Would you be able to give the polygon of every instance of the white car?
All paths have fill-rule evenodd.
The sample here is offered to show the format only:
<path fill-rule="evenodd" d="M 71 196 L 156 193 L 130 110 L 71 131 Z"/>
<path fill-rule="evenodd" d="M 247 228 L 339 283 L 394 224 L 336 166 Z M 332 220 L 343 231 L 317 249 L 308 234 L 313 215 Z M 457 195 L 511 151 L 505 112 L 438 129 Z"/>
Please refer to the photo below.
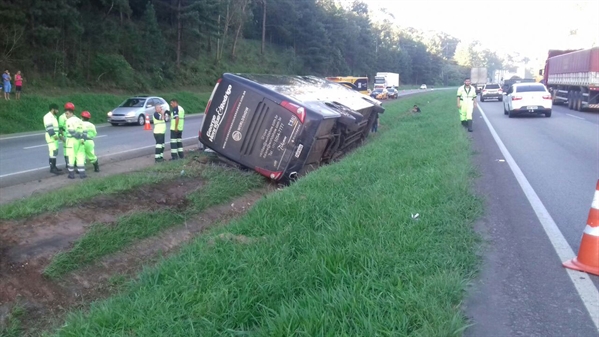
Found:
<path fill-rule="evenodd" d="M 420 87 L 420 89 L 427 89 L 427 85 L 426 84 L 422 84 Z"/>
<path fill-rule="evenodd" d="M 545 86 L 540 83 L 515 83 L 505 92 L 505 96 L 503 100 L 504 110 L 504 114 L 509 116 L 511 118 L 518 114 L 543 114 L 547 117 L 551 117 L 552 109 L 552 97 Z"/>

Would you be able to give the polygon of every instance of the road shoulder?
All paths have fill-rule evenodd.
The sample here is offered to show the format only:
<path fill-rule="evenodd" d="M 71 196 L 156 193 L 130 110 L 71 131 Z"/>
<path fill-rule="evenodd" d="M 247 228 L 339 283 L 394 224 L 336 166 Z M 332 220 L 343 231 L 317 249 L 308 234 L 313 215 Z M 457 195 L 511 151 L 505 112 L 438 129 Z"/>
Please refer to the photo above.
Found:
<path fill-rule="evenodd" d="M 473 283 L 465 303 L 465 310 L 473 325 L 465 331 L 464 336 L 589 336 L 597 334 L 585 308 L 529 203 L 480 115 L 475 112 L 475 130 L 472 136 L 475 166 L 481 175 L 476 181 L 476 193 L 485 198 L 485 214 L 477 223 L 475 227 L 485 242 L 482 247 L 483 262 L 480 275 Z"/>

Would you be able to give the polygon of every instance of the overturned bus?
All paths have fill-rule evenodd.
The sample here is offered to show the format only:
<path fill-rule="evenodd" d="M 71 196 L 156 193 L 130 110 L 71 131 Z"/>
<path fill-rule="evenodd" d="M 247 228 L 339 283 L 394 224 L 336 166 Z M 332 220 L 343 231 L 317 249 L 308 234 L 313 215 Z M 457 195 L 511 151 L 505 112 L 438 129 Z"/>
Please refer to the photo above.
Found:
<path fill-rule="evenodd" d="M 241 167 L 251 169 L 275 181 L 287 183 L 323 164 L 329 163 L 362 143 L 368 136 L 378 114 L 385 112 L 380 102 L 347 87 L 318 77 L 256 74 L 237 74 L 225 73 L 216 84 L 207 105 L 198 137 L 202 148 L 212 150 L 220 157 Z"/>

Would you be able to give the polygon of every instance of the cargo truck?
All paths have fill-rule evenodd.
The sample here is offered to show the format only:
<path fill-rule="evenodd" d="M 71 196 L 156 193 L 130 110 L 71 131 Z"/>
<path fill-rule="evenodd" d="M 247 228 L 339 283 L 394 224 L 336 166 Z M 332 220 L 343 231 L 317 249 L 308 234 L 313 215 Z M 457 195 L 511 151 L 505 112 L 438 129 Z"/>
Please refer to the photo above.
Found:
<path fill-rule="evenodd" d="M 487 82 L 488 80 L 487 68 L 472 68 L 471 71 L 470 79 L 471 81 L 471 85 L 475 87 L 476 89 L 477 94 L 479 93 Z"/>
<path fill-rule="evenodd" d="M 382 88 L 395 87 L 395 88 L 399 87 L 400 80 L 399 75 L 398 73 L 382 72 L 377 72 L 375 79 L 374 87 L 375 89 L 380 87 Z"/>
<path fill-rule="evenodd" d="M 547 59 L 545 63 L 545 67 L 539 71 L 539 75 L 543 75 L 543 82 L 551 92 L 554 104 L 567 104 L 569 109 L 579 111 L 590 109 L 594 110 L 599 109 L 599 46 L 594 48 L 581 50 L 549 50 Z"/>
<path fill-rule="evenodd" d="M 198 136 L 201 148 L 214 152 L 225 162 L 243 169 L 251 169 L 275 181 L 285 184 L 322 165 L 334 161 L 361 144 L 367 137 L 379 114 L 385 112 L 380 102 L 347 87 L 318 77 L 252 74 L 236 74 L 226 73 L 217 81 L 207 105 Z"/>

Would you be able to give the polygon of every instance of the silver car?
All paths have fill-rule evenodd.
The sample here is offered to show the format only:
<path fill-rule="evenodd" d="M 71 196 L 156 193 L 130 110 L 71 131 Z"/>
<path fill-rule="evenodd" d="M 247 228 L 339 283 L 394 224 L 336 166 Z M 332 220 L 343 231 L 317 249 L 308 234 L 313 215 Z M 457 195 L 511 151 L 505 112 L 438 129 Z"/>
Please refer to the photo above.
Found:
<path fill-rule="evenodd" d="M 164 111 L 167 112 L 165 120 L 168 121 L 170 114 L 168 113 L 169 109 L 168 103 L 162 97 L 148 96 L 136 96 L 127 99 L 116 108 L 107 114 L 107 121 L 114 126 L 121 124 L 136 124 L 142 126 L 145 124 L 146 115 L 152 123 L 152 117 L 155 111 L 156 105 L 161 105 Z"/>

